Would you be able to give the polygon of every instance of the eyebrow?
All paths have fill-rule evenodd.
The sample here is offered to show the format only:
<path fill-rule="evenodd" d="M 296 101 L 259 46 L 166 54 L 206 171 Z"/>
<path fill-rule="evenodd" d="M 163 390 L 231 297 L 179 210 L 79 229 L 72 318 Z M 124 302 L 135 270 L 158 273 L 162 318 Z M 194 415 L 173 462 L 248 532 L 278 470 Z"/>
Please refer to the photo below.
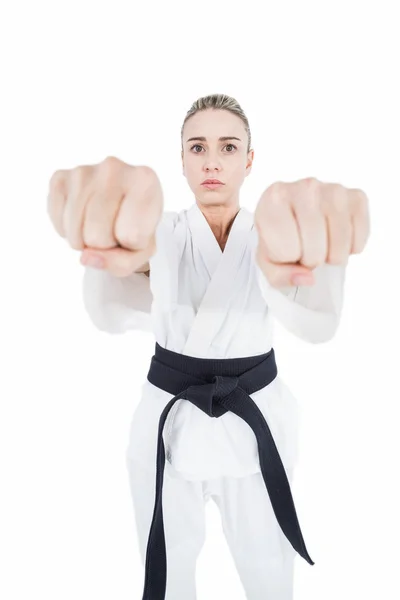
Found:
<path fill-rule="evenodd" d="M 240 138 L 239 138 L 232 136 L 223 136 L 219 138 L 219 141 L 221 141 L 236 140 L 241 141 Z M 194 141 L 200 141 L 207 142 L 206 137 L 201 136 L 199 137 L 193 137 L 188 139 L 187 142 Z"/>

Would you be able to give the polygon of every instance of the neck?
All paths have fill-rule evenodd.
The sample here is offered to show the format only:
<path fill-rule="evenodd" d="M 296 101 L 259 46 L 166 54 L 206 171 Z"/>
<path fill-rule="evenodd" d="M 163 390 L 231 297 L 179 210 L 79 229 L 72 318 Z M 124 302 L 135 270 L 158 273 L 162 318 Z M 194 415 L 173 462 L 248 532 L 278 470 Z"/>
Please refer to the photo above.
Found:
<path fill-rule="evenodd" d="M 240 209 L 239 204 L 229 205 L 219 205 L 212 206 L 202 205 L 198 203 L 199 207 L 206 219 L 222 250 L 224 248 L 232 225 Z"/>

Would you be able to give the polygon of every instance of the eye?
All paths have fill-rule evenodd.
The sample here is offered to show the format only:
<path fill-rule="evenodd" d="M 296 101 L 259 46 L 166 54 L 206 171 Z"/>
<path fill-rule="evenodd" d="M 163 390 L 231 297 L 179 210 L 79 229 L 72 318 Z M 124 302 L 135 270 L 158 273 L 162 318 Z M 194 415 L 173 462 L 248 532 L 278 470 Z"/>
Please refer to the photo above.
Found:
<path fill-rule="evenodd" d="M 195 144 L 189 149 L 192 150 L 195 148 L 204 148 L 199 144 Z M 233 145 L 235 144 L 229 143 L 231 144 L 228 144 L 224 147 L 229 147 L 229 146 L 237 150 L 237 146 Z M 231 152 L 233 151 L 229 152 L 227 153 L 233 153 Z M 200 152 L 196 152 L 194 153 L 198 153 Z"/>

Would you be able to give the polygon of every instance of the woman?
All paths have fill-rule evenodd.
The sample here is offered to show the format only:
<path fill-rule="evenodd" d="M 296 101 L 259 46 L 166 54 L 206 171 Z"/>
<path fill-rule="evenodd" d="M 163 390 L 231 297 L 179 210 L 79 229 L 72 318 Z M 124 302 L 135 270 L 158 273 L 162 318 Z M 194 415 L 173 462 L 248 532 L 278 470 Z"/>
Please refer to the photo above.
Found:
<path fill-rule="evenodd" d="M 332 258 L 316 261 L 310 250 L 317 236 L 303 235 L 303 248 L 297 258 L 298 232 L 290 234 L 293 217 L 277 218 L 276 187 L 261 198 L 255 215 L 239 205 L 239 192 L 245 178 L 250 174 L 254 155 L 248 121 L 239 104 L 229 96 L 215 95 L 197 100 L 187 114 L 181 130 L 183 171 L 196 202 L 179 212 L 163 212 L 155 201 L 155 187 L 141 186 L 141 228 L 127 241 L 134 219 L 127 217 L 114 221 L 114 249 L 82 226 L 85 201 L 81 200 L 80 232 L 69 225 L 69 237 L 75 240 L 74 248 L 84 250 L 84 303 L 97 328 L 116 334 L 135 329 L 154 331 L 157 344 L 151 367 L 142 389 L 142 397 L 133 415 L 126 457 L 142 559 L 146 566 L 144 599 L 192 600 L 196 598 L 195 575 L 196 561 L 205 539 L 205 504 L 211 497 L 220 509 L 224 533 L 248 599 L 285 600 L 293 599 L 293 578 L 296 550 L 312 565 L 303 540 L 289 489 L 297 454 L 298 406 L 289 389 L 277 375 L 273 349 L 273 316 L 300 338 L 314 343 L 329 340 L 337 329 L 342 306 L 346 261 Z M 362 250 L 367 234 L 365 212 L 361 223 L 348 246 L 348 254 Z M 304 180 L 301 191 L 311 197 L 316 180 Z M 87 199 L 86 219 L 95 224 L 94 210 Z M 114 184 L 123 168 L 114 162 Z M 127 226 L 124 235 L 115 231 L 122 222 Z M 58 232 L 66 235 L 58 216 Z M 301 279 L 291 279 L 297 271 Z M 72 223 L 71 216 L 62 223 Z"/>

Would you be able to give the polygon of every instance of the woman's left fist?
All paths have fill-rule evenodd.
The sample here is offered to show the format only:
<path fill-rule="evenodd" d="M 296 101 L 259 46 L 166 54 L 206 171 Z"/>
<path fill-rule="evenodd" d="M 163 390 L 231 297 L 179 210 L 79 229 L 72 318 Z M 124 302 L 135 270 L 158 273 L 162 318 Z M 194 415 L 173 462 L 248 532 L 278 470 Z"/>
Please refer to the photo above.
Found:
<path fill-rule="evenodd" d="M 277 182 L 268 187 L 261 197 L 254 214 L 254 222 L 258 233 L 259 241 L 256 258 L 258 264 L 273 287 L 280 287 L 314 283 L 312 269 L 325 263 L 336 265 L 346 264 L 350 255 L 362 252 L 369 237 L 370 225 L 368 199 L 365 193 L 359 189 L 349 189 L 339 184 L 323 183 L 314 178 L 308 178 L 291 183 Z M 302 279 L 295 279 L 296 274 L 302 276 Z"/>

